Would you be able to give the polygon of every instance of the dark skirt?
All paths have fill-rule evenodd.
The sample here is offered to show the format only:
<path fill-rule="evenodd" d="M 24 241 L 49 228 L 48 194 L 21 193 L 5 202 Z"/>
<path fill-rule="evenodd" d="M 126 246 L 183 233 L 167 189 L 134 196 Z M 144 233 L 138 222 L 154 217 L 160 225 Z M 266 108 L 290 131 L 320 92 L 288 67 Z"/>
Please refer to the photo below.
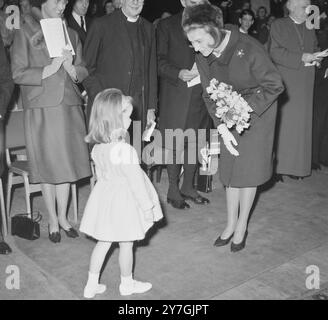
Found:
<path fill-rule="evenodd" d="M 43 108 L 35 108 L 24 110 L 24 121 L 27 152 L 29 161 L 30 179 L 30 183 L 39 183 L 58 184 L 74 182 L 91 175 L 88 147 L 84 140 L 86 133 L 86 126 L 83 112 L 81 106 L 73 106 L 59 105 L 55 107 Z"/>
<path fill-rule="evenodd" d="M 235 137 L 238 143 L 237 149 L 240 155 L 236 157 L 230 154 L 221 140 L 220 169 L 220 179 L 224 186 L 228 186 L 238 188 L 256 187 L 261 185 L 268 181 L 272 176 L 273 170 L 273 148 L 277 108 L 276 102 L 259 117 L 254 113 L 251 114 L 250 128 L 245 130 L 240 136 L 235 130 L 231 130 Z"/>

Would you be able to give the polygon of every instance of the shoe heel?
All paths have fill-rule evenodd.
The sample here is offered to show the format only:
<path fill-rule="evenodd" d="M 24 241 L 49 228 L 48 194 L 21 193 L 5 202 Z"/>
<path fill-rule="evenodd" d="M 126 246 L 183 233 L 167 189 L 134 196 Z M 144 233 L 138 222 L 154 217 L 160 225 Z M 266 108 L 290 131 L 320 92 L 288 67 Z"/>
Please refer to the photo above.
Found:
<path fill-rule="evenodd" d="M 246 231 L 243 239 L 241 243 L 237 244 L 236 244 L 232 242 L 231 245 L 231 252 L 236 252 L 240 251 L 244 249 L 246 245 L 246 239 L 248 235 L 248 231 Z"/>

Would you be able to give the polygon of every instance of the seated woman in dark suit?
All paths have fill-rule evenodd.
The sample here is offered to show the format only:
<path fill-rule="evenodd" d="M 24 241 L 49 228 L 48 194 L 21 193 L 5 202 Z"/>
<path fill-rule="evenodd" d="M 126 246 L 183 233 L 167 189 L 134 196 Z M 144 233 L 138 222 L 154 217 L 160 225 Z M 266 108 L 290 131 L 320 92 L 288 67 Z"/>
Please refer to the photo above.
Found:
<path fill-rule="evenodd" d="M 204 91 L 204 98 L 209 112 L 222 138 L 220 161 L 220 179 L 226 188 L 228 221 L 227 226 L 215 243 L 216 247 L 228 244 L 232 238 L 231 251 L 235 252 L 244 248 L 247 235 L 247 225 L 250 211 L 252 207 L 258 186 L 263 184 L 272 177 L 272 165 L 273 143 L 277 108 L 276 101 L 283 89 L 282 79 L 262 45 L 250 37 L 239 32 L 235 29 L 227 30 L 223 29 L 222 22 L 220 18 L 221 12 L 215 7 L 207 4 L 186 8 L 182 24 L 188 38 L 195 50 L 201 54 L 196 55 L 196 61 Z M 230 129 L 216 117 L 216 103 L 210 99 L 206 89 L 213 78 L 232 86 L 234 90 L 241 94 L 254 111 L 251 115 L 250 128 L 239 135 L 235 129 Z"/>
<path fill-rule="evenodd" d="M 30 178 L 31 183 L 41 183 L 43 195 L 49 215 L 49 239 L 55 243 L 60 241 L 60 228 L 64 230 L 69 237 L 77 237 L 78 233 L 71 226 L 67 220 L 67 209 L 70 184 L 91 175 L 90 168 L 88 149 L 83 139 L 86 134 L 84 115 L 81 107 L 82 99 L 77 84 L 89 75 L 82 61 L 82 46 L 77 34 L 74 30 L 67 28 L 67 34 L 76 54 L 73 57 L 69 50 L 63 50 L 63 57 L 50 58 L 44 39 L 40 24 L 36 19 L 24 24 L 16 32 L 11 54 L 13 81 L 20 85 L 22 101 L 24 109 L 24 122 L 26 143 L 29 162 Z M 42 18 L 61 18 L 68 0 L 40 0 Z M 56 210 L 57 203 L 58 219 Z"/>
<path fill-rule="evenodd" d="M 4 129 L 4 125 L 3 120 L 14 88 L 14 84 L 12 80 L 9 63 L 6 55 L 3 43 L 1 36 L 0 37 L 0 177 L 2 177 L 5 168 L 4 163 L 5 148 Z M 2 231 L 2 225 L 6 221 L 0 221 L 0 254 L 10 254 L 11 250 L 7 243 L 5 243 L 3 238 Z"/>

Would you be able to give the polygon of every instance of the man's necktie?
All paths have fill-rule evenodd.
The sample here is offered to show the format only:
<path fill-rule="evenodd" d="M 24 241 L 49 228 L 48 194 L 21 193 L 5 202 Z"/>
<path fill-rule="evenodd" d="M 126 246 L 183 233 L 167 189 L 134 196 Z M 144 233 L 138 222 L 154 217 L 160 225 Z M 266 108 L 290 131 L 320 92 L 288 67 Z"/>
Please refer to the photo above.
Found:
<path fill-rule="evenodd" d="M 84 23 L 84 21 L 83 16 L 80 16 L 81 20 L 81 28 L 85 30 Z"/>

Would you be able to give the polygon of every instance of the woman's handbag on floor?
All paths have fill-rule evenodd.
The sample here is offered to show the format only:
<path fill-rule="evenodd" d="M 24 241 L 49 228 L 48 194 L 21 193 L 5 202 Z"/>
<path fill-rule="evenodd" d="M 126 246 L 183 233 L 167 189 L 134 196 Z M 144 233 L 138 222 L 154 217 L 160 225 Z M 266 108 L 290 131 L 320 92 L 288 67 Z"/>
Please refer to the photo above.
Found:
<path fill-rule="evenodd" d="M 212 175 L 202 174 L 202 168 L 199 168 L 199 172 L 197 178 L 197 190 L 201 192 L 207 193 L 212 192 L 213 189 L 212 184 L 213 180 L 213 176 Z"/>
<path fill-rule="evenodd" d="M 13 236 L 15 235 L 22 238 L 29 240 L 35 240 L 39 238 L 40 236 L 40 222 L 42 218 L 41 214 L 38 211 L 34 218 L 32 214 L 19 214 L 12 217 L 11 224 L 11 232 Z"/>
<path fill-rule="evenodd" d="M 197 190 L 203 192 L 207 193 L 213 190 L 212 182 L 213 184 L 213 175 L 216 173 L 218 164 L 217 157 L 220 153 L 220 142 L 213 140 L 209 146 L 208 142 L 205 147 L 200 151 L 202 158 L 202 165 L 199 169 L 197 177 Z"/>

